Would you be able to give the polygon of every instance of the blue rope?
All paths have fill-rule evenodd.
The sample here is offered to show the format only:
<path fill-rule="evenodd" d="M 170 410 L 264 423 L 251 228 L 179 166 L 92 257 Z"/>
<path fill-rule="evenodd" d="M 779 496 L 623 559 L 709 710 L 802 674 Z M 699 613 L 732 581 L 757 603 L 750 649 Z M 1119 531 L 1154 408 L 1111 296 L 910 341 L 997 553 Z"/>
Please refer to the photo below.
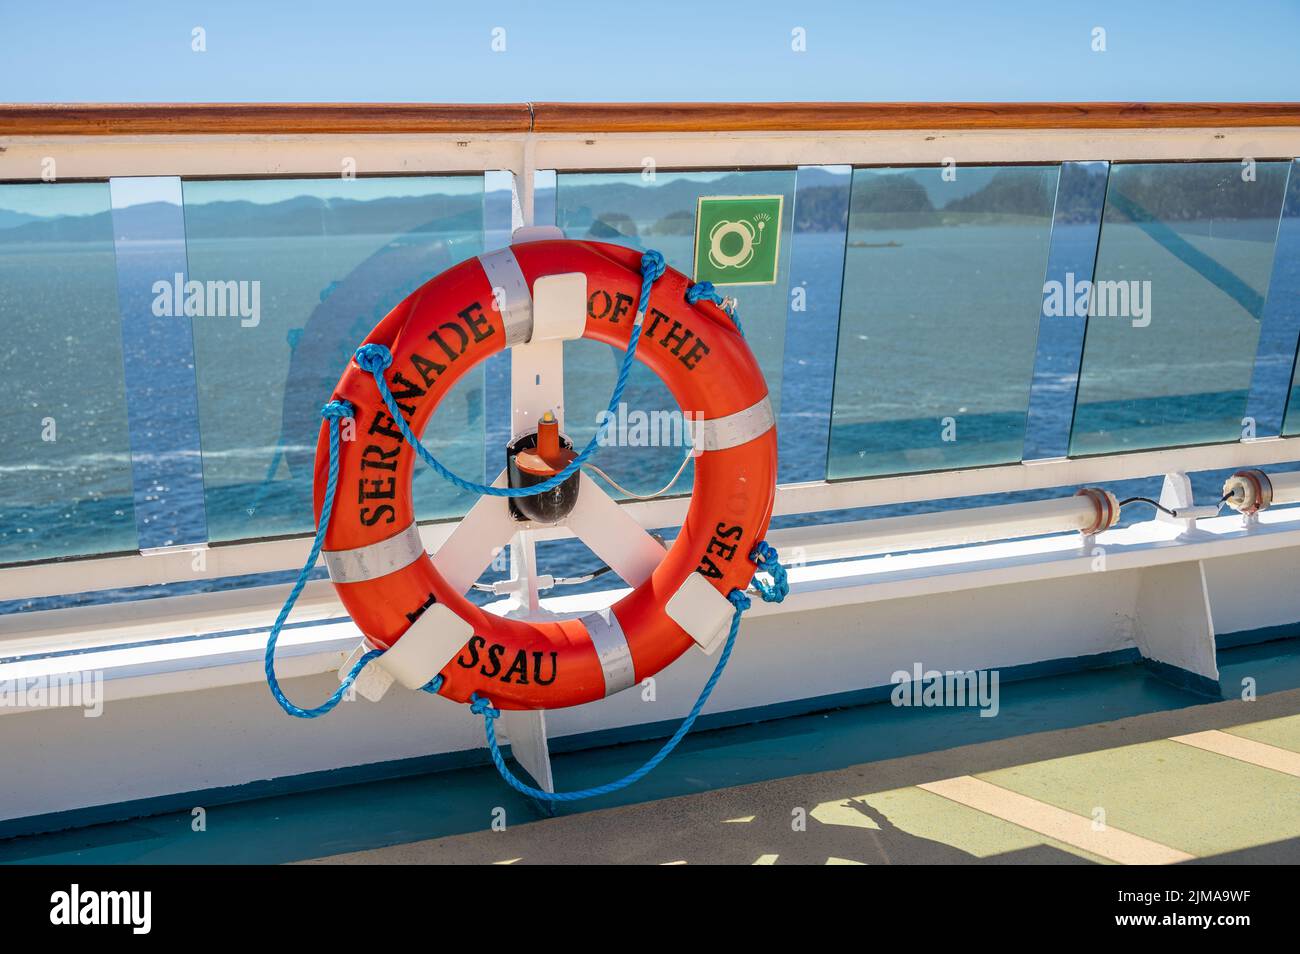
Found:
<path fill-rule="evenodd" d="M 355 352 L 358 365 L 371 374 L 391 415 L 405 438 L 429 466 L 456 486 L 471 492 L 502 497 L 532 496 L 554 489 L 576 472 L 594 452 L 608 420 L 614 417 L 629 377 L 653 285 L 663 274 L 666 267 L 661 253 L 651 250 L 643 254 L 641 268 L 643 280 L 638 310 L 604 423 L 581 453 L 556 476 L 527 488 L 495 488 L 462 479 L 438 462 L 417 439 L 401 413 L 382 373 L 392 362 L 391 350 L 381 344 L 364 345 Z M 273 667 L 278 638 L 319 557 L 327 533 L 337 488 L 339 465 L 339 421 L 355 414 L 350 403 L 337 400 L 326 403 L 321 412 L 328 423 L 330 456 L 324 500 L 310 553 L 268 635 L 264 666 L 268 687 L 279 705 L 291 716 L 314 719 L 335 709 L 367 663 L 383 654 L 382 649 L 364 652 L 325 703 L 307 710 L 295 704 L 283 693 Z M 736 588 L 727 596 L 735 608 L 728 637 L 717 664 L 688 715 L 675 732 L 651 759 L 623 779 L 575 792 L 548 793 L 527 785 L 515 777 L 506 765 L 495 734 L 494 721 L 501 714 L 486 697 L 475 693 L 471 698 L 470 711 L 484 716 L 486 735 L 492 758 L 503 779 L 519 793 L 549 802 L 573 801 L 615 792 L 636 782 L 660 765 L 690 731 L 729 662 L 743 613 L 752 604 L 744 592 Z M 790 592 L 785 570 L 778 560 L 776 550 L 765 542 L 760 542 L 750 556 L 760 571 L 772 576 L 771 584 L 755 576 L 752 582 L 765 602 L 780 602 Z M 690 285 L 685 296 L 690 305 L 704 298 L 724 308 L 744 336 L 738 317 L 709 281 Z M 446 681 L 440 673 L 419 690 L 436 696 Z"/>
<path fill-rule="evenodd" d="M 496 736 L 494 723 L 500 714 L 488 697 L 475 693 L 471 696 L 471 712 L 484 716 L 485 733 L 492 760 L 503 780 L 520 794 L 547 802 L 572 802 L 615 792 L 634 784 L 652 771 L 667 758 L 690 731 L 720 678 L 730 658 L 739 629 L 743 612 L 750 608 L 752 602 L 743 590 L 733 589 L 727 596 L 735 609 L 726 643 L 715 668 L 690 711 L 676 731 L 650 759 L 634 771 L 615 781 L 580 790 L 565 792 L 547 792 L 524 783 L 508 769 Z M 749 558 L 759 563 L 759 568 L 773 576 L 775 584 L 770 586 L 754 580 L 760 596 L 767 602 L 781 602 L 788 593 L 785 570 L 776 558 L 776 551 L 765 542 L 760 542 Z"/>
<path fill-rule="evenodd" d="M 769 584 L 757 575 L 753 579 L 752 584 L 765 602 L 782 602 L 789 593 L 789 584 L 786 568 L 779 562 L 777 550 L 765 541 L 760 541 L 751 555 L 750 559 L 756 562 L 758 571 L 766 573 L 773 579 Z"/>
<path fill-rule="evenodd" d="M 687 288 L 686 301 L 690 304 L 694 304 L 703 299 L 710 301 L 719 307 L 731 318 L 742 338 L 744 337 L 744 332 L 734 304 L 728 304 L 728 300 L 718 292 L 712 282 L 705 281 L 696 283 Z"/>
<path fill-rule="evenodd" d="M 448 469 L 431 454 L 410 428 L 391 393 L 382 372 L 393 363 L 391 351 L 383 345 L 371 344 L 360 347 L 354 356 L 358 366 L 371 374 L 390 414 L 406 440 L 425 463 L 446 480 L 465 491 L 482 495 L 513 498 L 533 496 L 553 490 L 578 471 L 597 448 L 608 422 L 617 417 L 618 406 L 630 375 L 652 287 L 667 268 L 660 252 L 650 250 L 643 254 L 641 263 L 642 285 L 637 315 L 608 408 L 601 425 L 581 453 L 557 474 L 537 484 L 517 488 L 489 486 L 464 479 Z"/>
<path fill-rule="evenodd" d="M 327 484 L 315 538 L 309 555 L 268 636 L 264 666 L 268 686 L 274 698 L 288 714 L 301 718 L 316 718 L 329 712 L 337 706 L 364 666 L 382 654 L 382 650 L 369 650 L 357 661 L 332 695 L 322 704 L 309 710 L 292 703 L 281 689 L 274 670 L 275 649 L 282 628 L 301 593 L 319 556 L 327 531 L 336 490 L 339 466 L 339 420 L 353 416 L 353 408 L 347 402 L 335 400 L 326 404 L 320 411 L 329 424 L 330 454 Z"/>

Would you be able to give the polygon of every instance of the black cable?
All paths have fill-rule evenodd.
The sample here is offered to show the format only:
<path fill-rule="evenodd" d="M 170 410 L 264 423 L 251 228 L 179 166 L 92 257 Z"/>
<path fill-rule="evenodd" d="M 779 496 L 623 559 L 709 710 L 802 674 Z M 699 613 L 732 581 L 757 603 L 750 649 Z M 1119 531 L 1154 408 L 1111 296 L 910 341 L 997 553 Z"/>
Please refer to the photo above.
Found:
<path fill-rule="evenodd" d="M 1139 496 L 1135 496 L 1126 499 L 1119 502 L 1120 509 L 1131 503 L 1140 502 L 1149 504 L 1159 510 L 1170 516 L 1176 516 L 1175 512 L 1165 507 L 1151 498 Z"/>

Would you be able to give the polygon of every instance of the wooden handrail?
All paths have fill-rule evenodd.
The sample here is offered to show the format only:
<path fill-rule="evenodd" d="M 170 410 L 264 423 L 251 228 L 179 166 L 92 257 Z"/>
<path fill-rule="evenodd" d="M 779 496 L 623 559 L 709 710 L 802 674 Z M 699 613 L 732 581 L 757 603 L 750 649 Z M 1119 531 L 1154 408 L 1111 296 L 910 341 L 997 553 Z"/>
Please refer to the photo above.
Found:
<path fill-rule="evenodd" d="M 0 104 L 0 136 L 101 135 L 173 135 L 438 133 L 465 134 L 525 132 L 554 133 L 935 130 L 990 129 L 1076 129 L 1300 126 L 1300 103 L 674 103 L 348 104 L 274 103 L 206 104 Z"/>
<path fill-rule="evenodd" d="M 244 104 L 206 103 L 202 104 L 0 104 L 0 136 L 93 135 L 174 135 L 441 133 L 489 133 L 528 132 L 531 126 L 531 113 L 528 104 L 277 104 Z"/>
<path fill-rule="evenodd" d="M 535 132 L 837 131 L 1092 128 L 1134 128 L 1256 126 L 1300 126 L 1300 103 L 796 103 L 713 104 L 695 103 L 633 104 L 581 104 L 539 103 L 533 105 Z"/>

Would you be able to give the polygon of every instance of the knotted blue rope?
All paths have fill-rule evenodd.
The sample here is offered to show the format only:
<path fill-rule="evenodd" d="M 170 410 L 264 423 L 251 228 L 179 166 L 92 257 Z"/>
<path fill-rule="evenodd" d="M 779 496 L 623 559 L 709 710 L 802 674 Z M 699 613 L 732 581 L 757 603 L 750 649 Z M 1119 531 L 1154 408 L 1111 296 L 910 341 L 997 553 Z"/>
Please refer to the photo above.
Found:
<path fill-rule="evenodd" d="M 728 305 L 728 299 L 719 293 L 712 282 L 702 281 L 688 287 L 685 297 L 688 304 L 694 304 L 703 299 L 712 302 L 724 311 L 732 320 L 741 336 L 744 337 L 744 332 L 734 303 Z"/>
<path fill-rule="evenodd" d="M 751 607 L 751 601 L 743 590 L 733 589 L 726 597 L 735 607 L 727 639 L 717 664 L 692 708 L 674 733 L 650 759 L 634 771 L 615 781 L 581 790 L 565 792 L 547 792 L 524 783 L 513 774 L 506 764 L 496 736 L 494 723 L 501 711 L 493 707 L 488 697 L 475 692 L 471 698 L 471 712 L 484 716 L 485 733 L 492 760 L 503 780 L 520 794 L 548 802 L 572 802 L 615 792 L 634 784 L 652 771 L 667 758 L 690 731 L 720 678 L 730 658 L 739 629 L 743 613 Z M 785 571 L 776 558 L 776 551 L 764 542 L 760 542 L 749 558 L 759 563 L 760 569 L 773 575 L 774 585 L 769 586 L 754 578 L 760 596 L 767 602 L 781 602 L 788 593 Z"/>
<path fill-rule="evenodd" d="M 382 373 L 392 362 L 391 350 L 380 344 L 362 345 L 354 355 L 359 367 L 371 374 L 390 414 L 405 439 L 423 461 L 442 477 L 461 489 L 482 495 L 513 498 L 532 496 L 547 492 L 559 486 L 580 469 L 597 448 L 609 422 L 617 417 L 618 406 L 629 378 L 653 285 L 664 273 L 666 266 L 662 255 L 658 251 L 650 250 L 643 253 L 641 263 L 642 284 L 638 309 L 629 341 L 607 409 L 596 432 L 581 453 L 557 474 L 539 483 L 526 487 L 495 487 L 467 480 L 453 473 L 434 457 L 418 439 L 403 416 Z"/>
<path fill-rule="evenodd" d="M 339 420 L 353 416 L 353 408 L 348 402 L 335 400 L 327 403 L 320 412 L 329 424 L 330 452 L 327 483 L 316 533 L 309 555 L 298 575 L 297 579 L 271 629 L 266 646 L 264 666 L 267 683 L 274 698 L 288 714 L 301 718 L 316 718 L 329 712 L 338 705 L 364 666 L 382 654 L 382 650 L 371 650 L 361 656 L 335 691 L 323 704 L 310 709 L 302 708 L 290 701 L 281 689 L 274 670 L 275 649 L 281 630 L 301 593 L 319 556 L 327 531 L 336 490 L 339 466 Z"/>
<path fill-rule="evenodd" d="M 771 584 L 756 575 L 753 579 L 752 584 L 766 602 L 782 602 L 789 593 L 788 575 L 785 567 L 779 562 L 777 550 L 765 541 L 760 541 L 749 558 L 756 563 L 758 571 L 768 574 L 771 578 Z"/>

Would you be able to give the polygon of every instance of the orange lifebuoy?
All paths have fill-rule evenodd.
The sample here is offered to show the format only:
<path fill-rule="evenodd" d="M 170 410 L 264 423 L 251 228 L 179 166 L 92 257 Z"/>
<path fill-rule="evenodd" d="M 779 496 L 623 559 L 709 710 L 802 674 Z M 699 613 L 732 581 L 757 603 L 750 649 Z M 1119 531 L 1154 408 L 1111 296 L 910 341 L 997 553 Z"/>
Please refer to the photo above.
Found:
<path fill-rule="evenodd" d="M 324 547 L 339 597 L 371 645 L 382 650 L 393 646 L 428 607 L 440 603 L 471 626 L 473 635 L 442 669 L 441 695 L 463 703 L 478 691 L 506 709 L 549 709 L 594 701 L 661 671 L 695 643 L 665 609 L 693 573 L 701 575 L 721 596 L 748 585 L 756 568 L 749 555 L 767 531 L 774 500 L 777 455 L 776 430 L 766 385 L 751 350 L 727 314 L 711 302 L 687 303 L 688 277 L 669 269 L 652 288 L 636 356 L 663 380 L 684 413 L 701 427 L 692 498 L 680 533 L 653 572 L 605 614 L 553 621 L 514 620 L 485 612 L 450 585 L 418 543 L 410 488 L 416 453 L 404 439 L 369 374 L 352 361 L 333 394 L 354 407 L 355 439 L 340 443 L 337 492 Z M 383 376 L 412 431 L 419 436 L 444 395 L 465 373 L 491 355 L 528 338 L 511 308 L 494 308 L 494 283 L 487 270 L 507 254 L 530 291 L 540 277 L 583 272 L 587 282 L 586 338 L 627 349 L 641 287 L 639 252 L 606 243 L 543 239 L 463 262 L 424 284 L 383 319 L 365 342 L 387 346 L 394 359 Z M 329 430 L 324 426 L 316 454 L 315 500 L 319 520 L 329 466 Z M 356 552 L 381 555 L 368 572 L 353 577 L 334 569 Z"/>

